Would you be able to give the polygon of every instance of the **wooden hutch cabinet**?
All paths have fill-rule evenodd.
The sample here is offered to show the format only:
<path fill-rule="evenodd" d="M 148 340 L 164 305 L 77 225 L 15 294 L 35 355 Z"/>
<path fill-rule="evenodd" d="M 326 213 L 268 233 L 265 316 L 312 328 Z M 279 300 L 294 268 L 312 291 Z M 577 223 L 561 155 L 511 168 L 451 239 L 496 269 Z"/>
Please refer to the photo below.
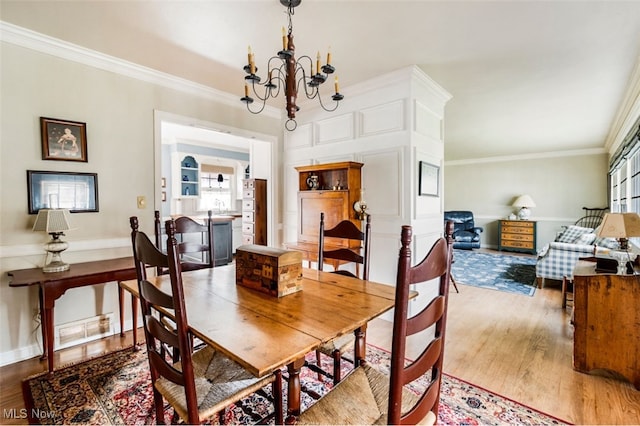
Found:
<path fill-rule="evenodd" d="M 298 173 L 298 241 L 284 244 L 288 248 L 302 251 L 307 261 L 315 261 L 317 257 L 319 234 L 320 213 L 325 213 L 325 228 L 331 228 L 343 220 L 350 220 L 361 230 L 362 225 L 353 208 L 353 204 L 361 198 L 361 173 L 362 163 L 354 162 L 339 162 L 295 167 Z M 327 239 L 327 246 L 349 246 L 348 241 L 340 239 Z"/>
<path fill-rule="evenodd" d="M 248 244 L 267 245 L 267 188 L 265 179 L 244 179 L 243 184 L 242 215 L 242 240 L 243 244 Z"/>

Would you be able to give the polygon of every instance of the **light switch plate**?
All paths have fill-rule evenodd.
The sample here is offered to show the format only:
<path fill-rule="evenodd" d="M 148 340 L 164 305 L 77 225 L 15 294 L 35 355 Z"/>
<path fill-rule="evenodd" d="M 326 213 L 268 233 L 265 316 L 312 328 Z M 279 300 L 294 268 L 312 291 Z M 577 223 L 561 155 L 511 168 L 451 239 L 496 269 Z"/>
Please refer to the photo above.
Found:
<path fill-rule="evenodd" d="M 144 196 L 138 196 L 137 199 L 137 205 L 138 209 L 145 209 L 146 207 L 146 197 Z"/>

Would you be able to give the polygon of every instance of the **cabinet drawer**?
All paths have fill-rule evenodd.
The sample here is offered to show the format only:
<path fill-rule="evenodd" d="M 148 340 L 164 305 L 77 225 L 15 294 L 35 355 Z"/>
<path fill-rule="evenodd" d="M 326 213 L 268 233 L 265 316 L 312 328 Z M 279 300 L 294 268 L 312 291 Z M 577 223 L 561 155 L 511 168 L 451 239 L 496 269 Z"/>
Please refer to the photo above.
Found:
<path fill-rule="evenodd" d="M 502 229 L 502 233 L 505 234 L 532 234 L 533 232 L 533 228 L 531 227 L 523 227 L 507 226 L 503 226 Z"/>
<path fill-rule="evenodd" d="M 533 242 L 519 241 L 507 240 L 501 242 L 501 246 L 504 247 L 509 247 L 518 248 L 529 249 L 533 250 Z"/>
<path fill-rule="evenodd" d="M 249 234 L 253 234 L 254 232 L 254 224 L 252 223 L 243 223 L 242 230 L 243 233 Z"/>
<path fill-rule="evenodd" d="M 517 221 L 502 221 L 502 225 L 503 229 L 509 226 L 523 228 L 533 228 L 534 226 L 534 222 L 532 221 L 519 221 L 515 220 Z"/>
<path fill-rule="evenodd" d="M 531 234 L 503 234 L 502 236 L 502 240 L 505 241 L 522 241 L 533 242 L 534 238 L 535 237 Z"/>
<path fill-rule="evenodd" d="M 243 189 L 252 189 L 253 191 L 255 184 L 254 186 L 255 181 L 251 180 L 244 180 L 243 183 Z"/>
<path fill-rule="evenodd" d="M 254 209 L 254 200 L 243 200 L 242 205 L 242 209 L 243 211 L 248 210 L 253 211 Z"/>
<path fill-rule="evenodd" d="M 242 237 L 242 243 L 245 244 L 254 244 L 254 236 L 251 234 L 243 234 Z"/>
<path fill-rule="evenodd" d="M 244 191 L 243 189 L 243 198 L 246 199 L 254 199 L 254 190 L 249 189 L 245 189 Z"/>
<path fill-rule="evenodd" d="M 252 223 L 255 222 L 254 217 L 255 217 L 253 211 L 246 211 L 242 213 L 242 221 L 244 222 L 248 222 Z"/>

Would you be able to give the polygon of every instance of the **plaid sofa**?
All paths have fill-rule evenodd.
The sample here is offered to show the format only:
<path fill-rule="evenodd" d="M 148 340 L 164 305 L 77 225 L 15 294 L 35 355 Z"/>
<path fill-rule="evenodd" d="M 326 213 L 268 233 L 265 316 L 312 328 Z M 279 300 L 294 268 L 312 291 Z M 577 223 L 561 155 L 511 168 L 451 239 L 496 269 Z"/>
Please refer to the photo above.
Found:
<path fill-rule="evenodd" d="M 565 277 L 573 279 L 573 270 L 577 261 L 581 257 L 593 256 L 596 249 L 596 245 L 578 244 L 559 242 L 554 241 L 545 246 L 538 254 L 538 259 L 536 265 L 536 276 L 538 280 L 539 287 L 541 287 L 542 279 L 548 279 L 561 280 Z"/>
<path fill-rule="evenodd" d="M 613 248 L 617 248 L 617 240 L 608 238 L 596 238 L 597 231 L 590 228 L 583 228 L 575 226 L 569 226 L 565 231 L 556 238 L 556 241 L 549 243 L 538 252 L 538 259 L 536 265 L 536 274 L 538 286 L 542 288 L 543 280 L 546 279 L 561 280 L 565 277 L 572 281 L 574 267 L 579 258 L 593 256 L 597 253 L 606 252 Z"/>

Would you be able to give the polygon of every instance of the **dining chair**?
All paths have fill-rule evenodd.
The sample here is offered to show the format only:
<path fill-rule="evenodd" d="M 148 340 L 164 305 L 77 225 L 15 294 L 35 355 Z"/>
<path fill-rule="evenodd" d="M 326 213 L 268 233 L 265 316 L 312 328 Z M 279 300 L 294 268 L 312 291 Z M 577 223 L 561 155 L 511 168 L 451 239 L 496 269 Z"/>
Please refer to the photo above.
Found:
<path fill-rule="evenodd" d="M 147 350 L 154 396 L 157 422 L 164 424 L 164 398 L 173 407 L 177 415 L 189 424 L 197 424 L 218 413 L 222 422 L 225 407 L 271 383 L 274 402 L 276 424 L 282 424 L 282 379 L 280 370 L 260 378 L 255 377 L 240 365 L 208 345 L 193 352 L 183 292 L 182 265 L 179 259 L 179 249 L 174 221 L 169 219 L 166 223 L 167 253 L 160 251 L 143 232 L 132 231 L 133 250 L 139 288 Z M 147 279 L 147 267 L 168 268 L 171 286 L 171 293 L 163 292 Z M 170 327 L 157 318 L 161 311 L 173 312 L 175 327 Z M 180 361 L 176 363 L 166 357 L 165 352 L 176 346 L 180 353 Z M 132 229 L 137 228 L 133 223 L 137 218 L 131 217 Z"/>
<path fill-rule="evenodd" d="M 181 216 L 174 219 L 175 224 L 181 263 L 183 271 L 188 271 L 214 267 L 214 236 L 212 215 L 212 211 L 209 210 L 203 224 L 196 221 L 186 216 Z M 155 241 L 157 247 L 163 250 L 162 227 L 160 216 L 160 212 L 156 210 L 154 216 Z"/>
<path fill-rule="evenodd" d="M 176 226 L 176 231 L 180 240 L 178 244 L 183 271 L 187 271 L 214 267 L 214 255 L 212 211 L 208 211 L 208 216 L 203 225 L 186 216 L 181 216 L 175 220 Z M 160 213 L 157 209 L 154 213 L 154 224 L 155 244 L 158 249 L 162 251 L 166 251 L 163 241 L 163 234 L 161 224 Z M 137 303 L 136 296 L 131 296 L 133 324 L 133 348 L 137 348 L 137 336 L 136 331 L 137 319 Z M 156 270 L 158 275 L 168 274 L 168 269 L 157 266 Z M 136 216 L 136 221 L 129 220 L 133 231 L 138 231 L 138 220 Z M 123 312 L 122 307 L 123 290 L 120 290 L 120 312 Z M 178 357 L 177 351 L 174 357 Z"/>
<path fill-rule="evenodd" d="M 366 363 L 362 364 L 324 396 L 299 416 L 298 424 L 433 424 L 437 419 L 441 384 L 450 278 L 451 245 L 448 241 L 454 225 L 449 221 L 446 225 L 445 238 L 439 238 L 426 256 L 415 266 L 411 266 L 411 250 L 412 230 L 411 226 L 402 226 L 401 245 L 398 262 L 390 371 L 388 376 Z M 409 310 L 409 294 L 412 289 L 418 290 L 420 294 L 431 294 L 437 288 L 437 293 L 427 306 L 415 314 Z M 429 384 L 420 391 L 409 390 L 406 385 L 425 375 L 430 379 Z M 420 355 L 413 361 L 407 361 L 407 339 L 420 333 L 419 338 L 410 340 L 412 345 Z"/>
<path fill-rule="evenodd" d="M 352 222 L 348 220 L 343 220 L 330 229 L 325 229 L 324 215 L 323 211 L 320 215 L 318 259 L 318 270 L 322 271 L 326 260 L 334 260 L 338 263 L 342 262 L 353 263 L 357 265 L 355 274 L 350 271 L 337 269 L 338 264 L 333 272 L 339 274 L 358 278 L 359 265 L 363 266 L 361 279 L 368 280 L 369 276 L 370 243 L 371 221 L 371 216 L 367 215 L 364 233 Z M 332 376 L 334 384 L 341 380 L 341 363 L 342 357 L 346 350 L 353 346 L 354 338 L 352 333 L 348 333 L 322 344 L 316 351 L 316 365 L 318 369 L 318 379 L 321 380 L 321 375 L 326 374 L 321 368 L 321 353 L 332 358 L 333 366 Z M 352 241 L 359 246 L 358 250 L 343 247 L 326 249 L 325 238 L 336 238 Z"/>

